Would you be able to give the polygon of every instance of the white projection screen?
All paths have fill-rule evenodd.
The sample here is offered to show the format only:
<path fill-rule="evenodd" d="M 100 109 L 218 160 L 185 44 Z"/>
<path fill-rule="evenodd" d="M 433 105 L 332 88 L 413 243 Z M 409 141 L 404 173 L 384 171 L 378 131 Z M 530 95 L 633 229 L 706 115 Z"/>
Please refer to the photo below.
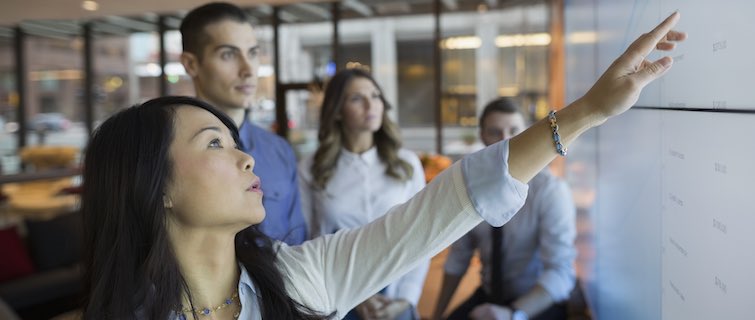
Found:
<path fill-rule="evenodd" d="M 656 1 L 566 0 L 565 4 L 567 97 L 572 100 L 584 93 L 600 74 L 634 39 L 677 9 L 683 17 L 676 29 L 687 31 L 690 38 L 669 54 L 676 59 L 672 70 L 661 80 L 647 88 L 633 109 L 592 131 L 571 147 L 567 163 L 567 176 L 580 209 L 580 247 L 579 270 L 590 305 L 598 319 L 752 319 L 752 291 L 755 287 L 755 255 L 750 247 L 755 244 L 755 53 L 755 1 L 662 0 Z M 657 59 L 661 55 L 655 54 L 648 59 Z"/>

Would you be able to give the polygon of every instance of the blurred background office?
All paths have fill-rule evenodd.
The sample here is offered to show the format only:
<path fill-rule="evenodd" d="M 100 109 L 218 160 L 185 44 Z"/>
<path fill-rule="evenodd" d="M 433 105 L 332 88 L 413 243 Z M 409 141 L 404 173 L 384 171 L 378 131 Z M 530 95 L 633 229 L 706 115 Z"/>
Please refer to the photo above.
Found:
<path fill-rule="evenodd" d="M 560 50 L 551 37 L 553 5 L 545 1 L 465 0 L 442 0 L 436 14 L 433 0 L 397 1 L 351 1 L 246 6 L 262 48 L 258 97 L 253 114 L 254 121 L 286 134 L 302 155 L 314 151 L 319 103 L 316 83 L 322 83 L 338 69 L 358 66 L 369 69 L 384 87 L 386 98 L 398 107 L 392 114 L 402 128 L 408 147 L 420 151 L 459 155 L 470 150 L 468 146 L 475 143 L 477 116 L 484 102 L 499 96 L 515 97 L 530 113 L 541 117 L 548 108 L 549 89 L 563 84 L 551 74 L 550 67 L 556 63 L 551 51 Z M 3 126 L 0 149 L 4 174 L 21 171 L 17 149 L 36 144 L 84 146 L 90 129 L 119 109 L 158 95 L 193 95 L 193 89 L 178 59 L 182 43 L 177 27 L 190 4 L 174 4 L 176 10 L 164 12 L 149 8 L 131 8 L 139 14 L 97 16 L 110 4 L 84 1 L 98 6 L 98 11 L 87 12 L 83 7 L 70 8 L 75 19 L 34 19 L 34 4 L 24 5 L 24 11 L 14 12 L 0 29 L 0 114 Z M 440 49 L 436 58 L 434 48 L 437 41 Z M 277 127 L 276 123 L 285 124 L 286 128 Z"/>

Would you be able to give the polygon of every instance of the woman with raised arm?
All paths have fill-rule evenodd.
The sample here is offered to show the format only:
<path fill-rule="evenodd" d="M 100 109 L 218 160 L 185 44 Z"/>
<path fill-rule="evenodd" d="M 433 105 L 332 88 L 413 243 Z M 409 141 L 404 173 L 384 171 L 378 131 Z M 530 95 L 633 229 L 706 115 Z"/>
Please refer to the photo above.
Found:
<path fill-rule="evenodd" d="M 651 63 L 644 58 L 655 48 L 667 50 L 686 35 L 670 30 L 680 16 L 674 13 L 654 30 L 638 39 L 611 66 L 587 94 L 548 120 L 539 122 L 511 140 L 495 144 L 454 164 L 410 200 L 390 210 L 386 215 L 361 228 L 342 231 L 295 246 L 274 243 L 249 226 L 257 224 L 265 217 L 260 180 L 253 173 L 254 159 L 237 149 L 237 132 L 232 121 L 212 107 L 193 98 L 171 97 L 159 98 L 125 110 L 108 119 L 97 129 L 88 147 L 85 161 L 82 203 L 87 243 L 85 266 L 86 295 L 83 315 L 84 319 L 236 319 L 339 319 L 355 306 L 447 246 L 483 221 L 499 226 L 508 221 L 523 203 L 527 192 L 525 183 L 583 132 L 632 107 L 643 87 L 666 72 L 673 62 L 668 56 Z"/>

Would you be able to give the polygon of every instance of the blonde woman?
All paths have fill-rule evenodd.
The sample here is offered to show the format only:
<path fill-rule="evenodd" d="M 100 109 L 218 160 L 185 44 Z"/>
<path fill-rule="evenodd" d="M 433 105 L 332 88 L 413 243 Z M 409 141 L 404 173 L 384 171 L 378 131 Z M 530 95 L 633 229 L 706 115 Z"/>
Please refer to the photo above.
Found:
<path fill-rule="evenodd" d="M 303 213 L 308 220 L 312 237 L 330 234 L 342 229 L 351 229 L 365 225 L 381 217 L 392 207 L 408 200 L 425 186 L 423 170 L 418 158 L 413 152 L 402 149 L 397 125 L 391 121 L 386 112 L 390 107 L 384 98 L 381 89 L 370 74 L 360 69 L 348 69 L 338 73 L 330 80 L 325 93 L 320 117 L 319 146 L 313 156 L 302 161 L 299 165 L 300 189 L 302 197 Z M 420 265 L 361 304 L 349 313 L 346 319 L 413 319 L 430 262 L 425 259 Z"/>

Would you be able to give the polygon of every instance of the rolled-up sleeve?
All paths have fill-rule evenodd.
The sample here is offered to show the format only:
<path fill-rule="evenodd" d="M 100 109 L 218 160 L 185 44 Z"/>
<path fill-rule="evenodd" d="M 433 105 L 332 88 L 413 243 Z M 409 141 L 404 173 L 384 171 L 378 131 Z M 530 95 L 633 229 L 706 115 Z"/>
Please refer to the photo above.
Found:
<path fill-rule="evenodd" d="M 491 225 L 497 227 L 501 226 L 510 220 L 522 206 L 524 201 L 519 202 L 513 201 L 502 203 L 501 199 L 503 195 L 511 194 L 522 199 L 526 199 L 528 185 L 517 180 L 510 175 L 508 168 L 509 141 L 501 141 L 465 157 L 461 162 L 462 169 L 468 194 L 478 214 Z"/>

